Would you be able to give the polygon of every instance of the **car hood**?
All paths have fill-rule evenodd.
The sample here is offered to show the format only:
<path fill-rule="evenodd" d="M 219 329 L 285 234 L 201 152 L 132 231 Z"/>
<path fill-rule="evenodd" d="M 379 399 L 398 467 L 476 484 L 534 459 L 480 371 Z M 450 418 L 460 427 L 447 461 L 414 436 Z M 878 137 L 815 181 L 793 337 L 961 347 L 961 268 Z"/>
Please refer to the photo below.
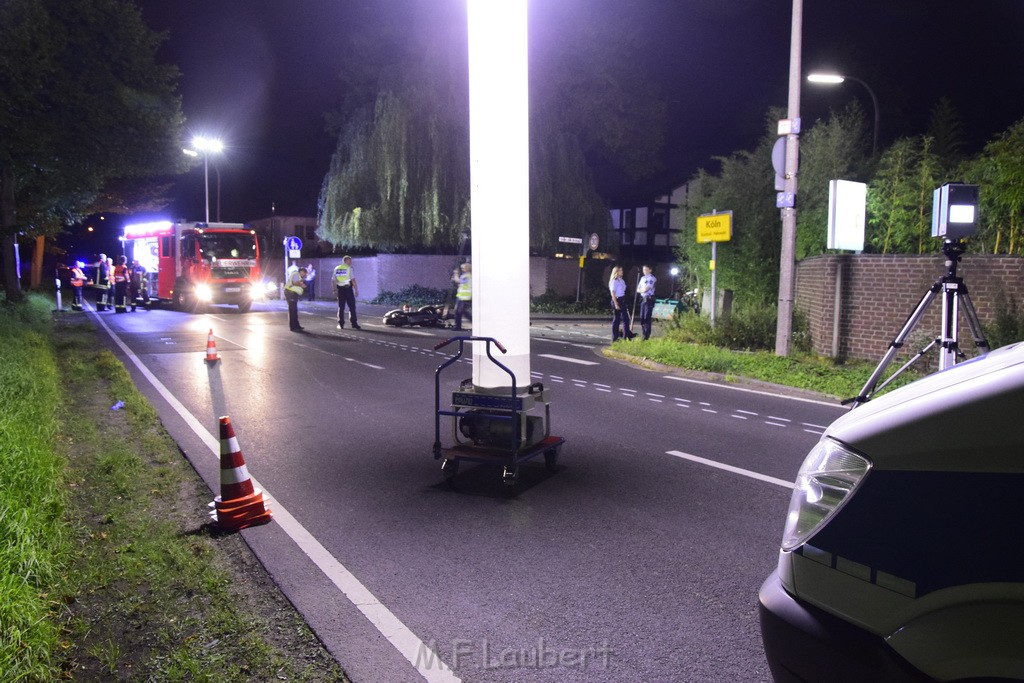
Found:
<path fill-rule="evenodd" d="M 1024 472 L 1024 341 L 997 350 L 921 379 L 860 406 L 838 419 L 826 430 L 825 435 L 845 443 L 869 457 L 876 469 L 991 472 Z"/>

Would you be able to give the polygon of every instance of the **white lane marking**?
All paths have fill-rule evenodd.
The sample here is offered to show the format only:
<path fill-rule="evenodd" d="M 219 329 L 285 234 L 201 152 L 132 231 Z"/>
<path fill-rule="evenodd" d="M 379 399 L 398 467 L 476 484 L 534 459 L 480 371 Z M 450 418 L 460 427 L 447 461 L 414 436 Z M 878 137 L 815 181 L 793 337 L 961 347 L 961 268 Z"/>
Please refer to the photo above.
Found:
<path fill-rule="evenodd" d="M 358 364 L 371 368 L 371 369 L 384 370 L 384 367 L 356 360 L 352 358 L 340 356 L 330 351 L 308 345 L 298 342 L 293 342 L 295 345 L 309 350 L 318 352 L 338 358 L 341 358 L 346 361 Z"/>
<path fill-rule="evenodd" d="M 719 411 L 708 408 L 702 408 L 701 411 L 713 414 L 717 414 L 717 412 Z"/>
<path fill-rule="evenodd" d="M 750 411 L 742 410 L 737 409 L 736 413 L 744 414 L 750 416 L 758 416 L 758 413 Z"/>
<path fill-rule="evenodd" d="M 611 389 L 609 388 L 599 387 L 595 387 L 596 389 L 597 390 L 602 392 L 611 393 Z"/>
<path fill-rule="evenodd" d="M 823 430 L 827 428 L 826 426 L 816 424 L 812 423 L 807 423 L 805 422 L 800 424 L 802 424 L 802 426 L 815 429 L 819 429 Z"/>
<path fill-rule="evenodd" d="M 733 414 L 729 416 L 737 419 L 746 420 L 748 419 L 748 417 L 744 415 Z"/>
<path fill-rule="evenodd" d="M 791 422 L 791 419 L 780 417 L 770 415 L 765 419 L 769 420 L 773 420 L 781 422 L 787 422 L 785 423 Z"/>
<path fill-rule="evenodd" d="M 462 683 L 439 657 L 365 587 L 356 577 L 339 562 L 298 522 L 278 500 L 273 499 L 273 516 L 279 525 L 297 545 L 324 574 L 429 683 Z M 219 463 L 220 443 L 163 384 L 99 316 L 94 316 L 107 333 L 158 392 L 210 450 Z M 266 488 L 250 475 L 253 486 L 262 490 L 267 498 L 274 498 Z"/>
<path fill-rule="evenodd" d="M 825 432 L 805 428 L 803 431 L 809 433 L 819 435 L 821 435 Z"/>
<path fill-rule="evenodd" d="M 593 345 L 582 344 L 569 342 L 556 339 L 550 339 L 543 337 L 535 337 L 531 335 L 531 339 L 534 341 L 542 341 L 561 344 L 574 347 L 589 349 L 594 349 Z"/>
<path fill-rule="evenodd" d="M 610 385 L 598 383 L 594 383 L 594 386 L 599 388 L 603 388 L 610 389 Z"/>
<path fill-rule="evenodd" d="M 646 395 L 650 397 L 661 398 L 665 398 L 665 396 L 661 394 L 653 393 L 649 392 L 645 392 Z"/>
<path fill-rule="evenodd" d="M 593 361 L 589 361 L 551 354 L 538 354 L 539 357 L 549 358 L 550 359 L 559 360 L 571 363 L 589 366 L 597 365 L 600 363 Z"/>
<path fill-rule="evenodd" d="M 668 375 L 663 378 L 672 380 L 716 387 L 731 390 L 769 396 L 784 399 L 812 403 L 841 409 L 845 411 L 850 409 L 835 402 L 831 402 L 800 397 L 786 396 L 786 395 L 717 383 Z"/>
<path fill-rule="evenodd" d="M 770 426 L 783 427 L 787 427 L 788 425 L 780 423 L 768 421 L 766 421 L 763 423 Z"/>
<path fill-rule="evenodd" d="M 791 489 L 795 489 L 795 483 L 748 470 L 736 467 L 679 451 L 671 450 L 666 453 L 670 455 L 734 473 L 772 484 Z"/>
<path fill-rule="evenodd" d="M 663 403 L 663 401 L 662 399 L 652 398 L 648 398 L 648 400 L 652 402 Z"/>

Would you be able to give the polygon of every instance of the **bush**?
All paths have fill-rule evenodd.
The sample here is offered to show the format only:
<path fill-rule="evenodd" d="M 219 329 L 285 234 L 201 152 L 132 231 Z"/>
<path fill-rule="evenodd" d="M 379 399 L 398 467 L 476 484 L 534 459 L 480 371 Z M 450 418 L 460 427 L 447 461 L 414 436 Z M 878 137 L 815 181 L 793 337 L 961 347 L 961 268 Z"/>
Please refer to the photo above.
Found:
<path fill-rule="evenodd" d="M 1001 291 L 996 294 L 994 303 L 995 307 L 995 320 L 992 325 L 984 327 L 984 334 L 992 349 L 998 348 L 1002 346 L 1024 340 L 1024 312 L 1020 312 L 1017 300 Z"/>
<path fill-rule="evenodd" d="M 549 288 L 543 295 L 532 298 L 530 304 L 530 312 L 544 313 L 590 315 L 610 314 L 610 301 L 607 289 L 591 288 L 585 291 L 577 303 L 575 295 L 559 295 Z"/>
<path fill-rule="evenodd" d="M 709 345 L 738 350 L 774 350 L 775 346 L 777 319 L 776 308 L 769 306 L 748 306 L 736 308 L 730 315 L 716 319 L 716 326 L 712 328 L 709 317 L 686 310 L 677 313 L 667 326 L 667 337 L 677 342 Z M 803 315 L 794 314 L 792 340 L 795 350 L 805 352 L 811 348 L 808 323 Z"/>
<path fill-rule="evenodd" d="M 376 304 L 398 306 L 408 304 L 413 307 L 431 304 L 445 304 L 449 297 L 449 291 L 444 289 L 437 289 L 416 285 L 408 286 L 397 292 L 383 291 L 369 303 Z"/>

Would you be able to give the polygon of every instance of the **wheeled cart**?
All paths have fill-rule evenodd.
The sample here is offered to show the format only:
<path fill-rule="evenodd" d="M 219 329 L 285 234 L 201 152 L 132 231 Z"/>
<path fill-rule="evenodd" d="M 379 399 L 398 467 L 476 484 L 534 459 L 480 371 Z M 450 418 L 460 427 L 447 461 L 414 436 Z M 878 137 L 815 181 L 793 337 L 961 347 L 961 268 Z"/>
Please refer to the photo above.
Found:
<path fill-rule="evenodd" d="M 435 372 L 435 427 L 434 458 L 441 460 L 441 470 L 446 480 L 452 483 L 462 461 L 489 463 L 502 466 L 502 484 L 511 488 L 517 483 L 520 464 L 540 455 L 544 456 L 545 466 L 550 471 L 556 470 L 560 448 L 565 441 L 562 437 L 550 436 L 550 394 L 539 381 L 522 390 L 517 386 L 514 373 L 491 355 L 492 344 L 505 354 L 507 350 L 495 339 L 488 337 L 461 336 L 450 338 L 435 346 L 435 351 L 455 342 L 459 345 L 457 353 L 439 366 Z M 463 357 L 466 342 L 485 342 L 487 359 L 509 375 L 512 387 L 484 388 L 474 386 L 471 379 L 463 380 L 451 397 L 450 408 L 441 409 L 441 373 Z M 443 418 L 451 418 L 451 444 L 443 445 L 441 437 L 441 426 Z M 533 414 L 542 406 L 543 415 Z"/>

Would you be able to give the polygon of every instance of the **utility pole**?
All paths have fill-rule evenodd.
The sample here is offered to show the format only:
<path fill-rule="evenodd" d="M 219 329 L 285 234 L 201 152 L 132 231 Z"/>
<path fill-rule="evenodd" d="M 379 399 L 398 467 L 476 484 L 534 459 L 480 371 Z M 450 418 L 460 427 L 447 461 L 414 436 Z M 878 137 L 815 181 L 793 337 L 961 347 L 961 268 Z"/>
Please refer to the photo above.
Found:
<path fill-rule="evenodd" d="M 801 75 L 802 10 L 803 0 L 793 0 L 789 81 L 788 116 L 789 128 L 786 134 L 784 189 L 777 197 L 777 205 L 781 210 L 782 229 L 776 339 L 776 356 L 789 356 L 792 335 L 793 307 L 795 296 L 796 197 L 797 187 Z"/>

